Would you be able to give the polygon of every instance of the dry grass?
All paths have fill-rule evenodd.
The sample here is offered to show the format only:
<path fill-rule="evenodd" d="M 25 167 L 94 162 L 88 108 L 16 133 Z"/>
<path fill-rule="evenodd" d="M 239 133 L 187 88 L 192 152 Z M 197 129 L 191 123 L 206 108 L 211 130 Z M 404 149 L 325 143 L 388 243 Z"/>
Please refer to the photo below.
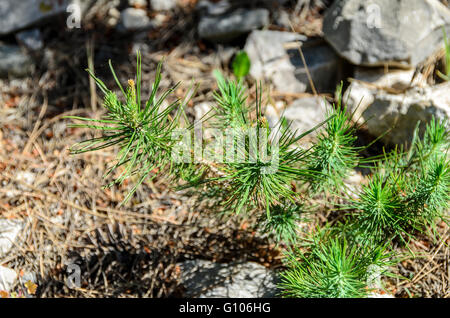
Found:
<path fill-rule="evenodd" d="M 409 251 L 405 248 L 398 248 L 398 253 L 404 253 L 408 258 L 399 263 L 392 271 L 404 279 L 394 278 L 386 279 L 387 288 L 398 297 L 408 298 L 412 297 L 441 298 L 450 298 L 450 251 L 449 247 L 450 239 L 450 230 L 448 225 L 443 222 L 437 228 L 437 232 L 436 239 L 430 239 L 430 236 L 423 236 L 409 244 Z"/>

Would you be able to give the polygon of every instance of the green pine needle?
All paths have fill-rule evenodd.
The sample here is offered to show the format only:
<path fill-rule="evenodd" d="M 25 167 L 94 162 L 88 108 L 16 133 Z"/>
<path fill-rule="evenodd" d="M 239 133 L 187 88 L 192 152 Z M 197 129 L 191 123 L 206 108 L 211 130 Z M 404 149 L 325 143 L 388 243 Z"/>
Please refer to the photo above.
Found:
<path fill-rule="evenodd" d="M 405 228 L 406 218 L 403 212 L 403 204 L 395 182 L 390 176 L 386 177 L 379 172 L 371 178 L 368 184 L 363 187 L 357 200 L 353 200 L 351 208 L 358 210 L 357 215 L 352 225 L 357 235 L 370 242 L 383 242 L 392 237 L 408 233 Z"/>
<path fill-rule="evenodd" d="M 331 118 L 324 126 L 320 132 L 310 154 L 307 158 L 307 164 L 310 170 L 315 172 L 312 178 L 308 179 L 312 193 L 331 189 L 342 188 L 344 181 L 349 175 L 353 168 L 357 166 L 359 159 L 358 151 L 362 150 L 354 145 L 357 138 L 355 134 L 356 130 L 354 125 L 351 122 L 346 107 L 342 107 L 342 97 L 339 97 L 339 102 L 337 106 L 329 110 L 327 115 Z M 338 96 L 342 95 L 341 93 L 342 85 L 338 90 Z"/>
<path fill-rule="evenodd" d="M 249 108 L 246 104 L 245 90 L 242 83 L 230 80 L 225 80 L 220 73 L 215 72 L 220 90 L 215 94 L 217 105 L 215 110 L 217 114 L 216 127 L 232 128 L 234 137 L 233 142 L 237 143 L 242 142 L 241 136 L 246 136 L 243 142 L 243 146 L 238 149 L 242 152 L 236 157 L 244 159 L 240 161 L 226 161 L 216 166 L 221 175 L 209 181 L 221 182 L 229 194 L 228 200 L 224 202 L 224 206 L 234 212 L 239 213 L 249 207 L 258 207 L 264 209 L 270 218 L 270 206 L 279 204 L 283 199 L 295 203 L 299 198 L 298 194 L 292 189 L 294 181 L 311 177 L 313 172 L 298 166 L 304 159 L 307 151 L 295 146 L 299 140 L 319 127 L 323 123 L 296 137 L 296 131 L 291 131 L 287 128 L 278 127 L 279 138 L 275 139 L 271 129 L 262 114 L 261 90 L 257 91 L 257 99 L 255 107 L 256 116 L 252 117 Z M 253 129 L 264 134 L 256 133 L 253 139 L 248 137 Z M 266 147 L 266 152 L 262 154 L 260 150 L 261 143 Z"/>
<path fill-rule="evenodd" d="M 262 232 L 269 234 L 273 234 L 276 242 L 288 244 L 288 245 L 295 244 L 299 238 L 299 222 L 306 222 L 306 212 L 303 205 L 299 204 L 293 204 L 288 202 L 287 204 L 283 204 L 272 206 L 270 208 L 270 218 L 265 218 L 262 222 Z"/>
<path fill-rule="evenodd" d="M 179 99 L 162 110 L 162 105 L 167 96 L 175 90 L 176 86 L 162 94 L 160 98 L 156 98 L 161 78 L 161 63 L 159 64 L 150 96 L 144 106 L 141 102 L 141 55 L 137 53 L 137 67 L 136 80 L 129 80 L 125 90 L 119 81 L 110 62 L 111 71 L 123 95 L 124 100 L 122 102 L 113 91 L 109 90 L 103 82 L 90 73 L 104 95 L 103 105 L 108 113 L 101 119 L 96 119 L 72 116 L 65 117 L 71 119 L 81 121 L 85 123 L 71 125 L 71 127 L 87 128 L 102 131 L 102 136 L 83 141 L 71 147 L 69 152 L 76 154 L 99 150 L 114 146 L 119 146 L 120 150 L 115 161 L 105 174 L 105 178 L 117 171 L 121 170 L 119 176 L 111 183 L 107 187 L 117 184 L 121 184 L 126 178 L 137 175 L 138 181 L 122 203 L 127 202 L 140 184 L 147 178 L 152 176 L 154 171 L 169 171 L 172 164 L 170 160 L 172 147 L 176 141 L 172 139 L 172 133 L 177 126 L 182 110 Z"/>
<path fill-rule="evenodd" d="M 371 275 L 371 270 L 374 266 L 384 269 L 390 264 L 389 259 L 390 255 L 386 253 L 384 247 L 376 247 L 371 249 L 358 247 L 356 244 L 349 244 L 345 238 L 337 237 L 322 237 L 319 239 L 315 238 L 310 248 L 306 251 L 302 251 L 298 249 L 288 254 L 287 259 L 287 265 L 288 269 L 281 274 L 281 282 L 279 286 L 282 290 L 282 296 L 287 297 L 312 298 L 366 298 L 372 290 L 368 286 L 368 282 Z"/>

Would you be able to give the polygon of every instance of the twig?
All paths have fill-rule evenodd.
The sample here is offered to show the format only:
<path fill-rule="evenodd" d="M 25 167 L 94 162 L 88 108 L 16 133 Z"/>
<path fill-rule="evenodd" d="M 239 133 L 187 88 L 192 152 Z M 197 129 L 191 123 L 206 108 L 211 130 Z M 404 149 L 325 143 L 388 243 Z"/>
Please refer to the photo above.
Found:
<path fill-rule="evenodd" d="M 315 96 L 319 95 L 318 94 L 313 81 L 307 65 L 305 59 L 304 55 L 301 48 L 301 45 L 299 45 L 298 48 L 304 67 L 305 65 L 305 70 L 312 90 Z M 290 26 L 293 32 L 296 32 L 290 20 L 289 22 Z"/>

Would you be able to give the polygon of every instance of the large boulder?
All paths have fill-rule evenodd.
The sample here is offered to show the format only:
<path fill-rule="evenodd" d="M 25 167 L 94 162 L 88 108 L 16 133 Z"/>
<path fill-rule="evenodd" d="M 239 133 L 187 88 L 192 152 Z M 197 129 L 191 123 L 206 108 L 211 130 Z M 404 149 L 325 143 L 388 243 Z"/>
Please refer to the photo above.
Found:
<path fill-rule="evenodd" d="M 0 265 L 0 291 L 4 291 L 9 292 L 15 283 L 16 283 L 18 275 L 15 271 L 9 268 Z"/>
<path fill-rule="evenodd" d="M 251 61 L 250 75 L 258 80 L 265 79 L 271 81 L 275 87 L 277 91 L 284 93 L 300 93 L 311 90 L 310 82 L 298 48 L 301 46 L 304 57 L 313 82 L 319 92 L 329 91 L 333 91 L 339 76 L 339 65 L 340 61 L 338 57 L 330 47 L 325 43 L 308 43 L 306 38 L 302 35 L 295 33 L 268 30 L 260 31 L 256 30 L 251 33 L 246 42 L 245 49 Z"/>
<path fill-rule="evenodd" d="M 377 66 L 386 65 L 414 67 L 424 60 L 443 45 L 443 26 L 450 34 L 450 10 L 437 0 L 343 0 L 335 2 L 328 10 L 324 18 L 323 29 L 325 38 L 335 49 L 339 54 L 355 65 Z"/>
<path fill-rule="evenodd" d="M 23 223 L 16 221 L 4 219 L 0 219 L 0 258 L 5 257 L 13 246 L 14 242 L 16 242 L 19 234 L 23 227 Z"/>
<path fill-rule="evenodd" d="M 135 8 L 128 8 L 121 12 L 121 27 L 126 31 L 130 31 L 143 30 L 151 27 L 152 25 L 150 19 L 147 14 L 146 10 Z"/>
<path fill-rule="evenodd" d="M 448 82 L 433 86 L 420 85 L 420 81 L 415 81 L 410 86 L 414 71 L 399 71 L 385 74 L 381 71 L 370 70 L 360 70 L 354 74 L 356 78 L 346 91 L 343 98 L 347 102 L 349 112 L 354 112 L 354 119 L 361 123 L 366 123 L 369 133 L 377 137 L 385 134 L 382 139 L 386 144 L 403 144 L 411 141 L 416 124 L 420 119 L 422 126 L 431 120 L 433 116 L 438 119 L 448 119 L 450 115 L 450 82 Z"/>

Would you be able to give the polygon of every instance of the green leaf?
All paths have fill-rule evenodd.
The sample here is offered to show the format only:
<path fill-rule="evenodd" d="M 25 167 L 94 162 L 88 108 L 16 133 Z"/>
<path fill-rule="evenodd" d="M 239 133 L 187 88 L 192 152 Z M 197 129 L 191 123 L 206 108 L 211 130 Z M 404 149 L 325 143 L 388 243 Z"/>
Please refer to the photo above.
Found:
<path fill-rule="evenodd" d="M 250 60 L 246 52 L 244 51 L 240 51 L 236 56 L 233 61 L 232 66 L 234 75 L 239 79 L 243 78 L 244 77 L 249 73 L 251 64 Z"/>

